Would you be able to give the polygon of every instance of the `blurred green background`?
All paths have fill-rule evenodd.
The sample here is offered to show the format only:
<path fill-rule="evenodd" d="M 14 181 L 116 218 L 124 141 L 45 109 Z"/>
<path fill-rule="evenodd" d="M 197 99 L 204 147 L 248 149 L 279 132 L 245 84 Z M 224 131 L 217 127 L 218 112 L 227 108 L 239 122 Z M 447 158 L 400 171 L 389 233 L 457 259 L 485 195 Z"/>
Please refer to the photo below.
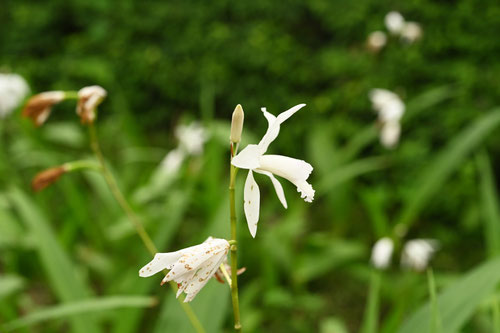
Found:
<path fill-rule="evenodd" d="M 228 142 L 231 111 L 240 102 L 246 112 L 242 146 L 259 141 L 268 124 L 259 110 L 263 105 L 274 115 L 302 102 L 308 105 L 282 125 L 280 135 L 269 152 L 304 159 L 315 167 L 310 180 L 317 192 L 313 204 L 302 202 L 293 185 L 282 181 L 290 208 L 283 210 L 268 179 L 257 177 L 263 199 L 257 239 L 250 237 L 242 211 L 243 171 L 236 188 L 239 220 L 240 264 L 248 269 L 240 278 L 243 326 L 246 332 L 432 332 L 434 319 L 441 318 L 443 332 L 500 332 L 500 314 L 496 286 L 500 278 L 500 222 L 498 190 L 500 175 L 500 109 L 500 61 L 500 4 L 496 1 L 327 1 L 151 1 L 57 0 L 45 1 L 1 0 L 0 5 L 0 70 L 24 75 L 34 93 L 50 90 L 77 90 L 86 85 L 101 84 L 109 93 L 101 107 L 97 124 L 102 147 L 117 179 L 161 251 L 168 252 L 201 242 L 210 235 L 229 238 L 228 185 L 229 161 Z M 86 131 L 74 113 L 74 102 L 62 102 L 40 130 L 20 116 L 20 110 L 0 121 L 0 324 L 21 320 L 20 332 L 193 332 L 169 288 L 159 287 L 160 277 L 138 278 L 138 271 L 150 258 L 99 175 L 92 171 L 66 175 L 52 187 L 34 195 L 30 189 L 31 178 L 39 171 L 62 163 L 91 156 Z M 372 244 L 382 236 L 393 235 L 396 224 L 409 225 L 405 238 L 435 238 L 441 246 L 432 263 L 438 291 L 449 292 L 431 305 L 426 274 L 402 270 L 399 266 L 400 248 L 396 248 L 391 268 L 382 272 L 373 271 L 369 262 Z M 211 134 L 202 155 L 188 158 L 177 175 L 159 186 L 152 179 L 165 155 L 179 144 L 174 134 L 176 126 L 198 120 Z M 378 142 L 376 118 L 367 95 L 371 88 L 387 88 L 397 93 L 407 105 L 399 147 L 388 151 Z M 230 332 L 233 325 L 228 287 L 211 280 L 191 304 L 209 332 Z M 423 38 L 409 46 L 392 35 L 380 53 L 370 52 L 365 45 L 368 33 L 384 29 L 384 15 L 394 9 L 422 25 Z M 104 310 L 92 303 L 72 317 L 59 312 L 47 320 L 30 324 L 22 318 L 79 300 L 105 298 L 111 305 Z M 430 301 L 432 314 L 414 314 L 420 306 Z M 465 275 L 482 265 L 474 276 Z"/>

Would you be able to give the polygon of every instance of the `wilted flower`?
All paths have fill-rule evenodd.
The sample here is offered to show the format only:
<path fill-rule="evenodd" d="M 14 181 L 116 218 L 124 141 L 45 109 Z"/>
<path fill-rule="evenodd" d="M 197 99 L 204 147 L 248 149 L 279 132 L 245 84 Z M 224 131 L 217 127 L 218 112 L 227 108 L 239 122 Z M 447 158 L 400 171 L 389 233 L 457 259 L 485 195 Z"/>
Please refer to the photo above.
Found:
<path fill-rule="evenodd" d="M 107 93 L 105 89 L 96 85 L 85 87 L 78 91 L 78 101 L 76 111 L 78 116 L 80 116 L 82 124 L 88 124 L 93 123 L 96 117 L 96 108 L 102 101 L 106 97 Z"/>
<path fill-rule="evenodd" d="M 53 106 L 58 103 L 65 99 L 65 92 L 61 91 L 51 91 L 38 94 L 30 98 L 26 104 L 23 111 L 23 116 L 29 118 L 34 122 L 36 126 L 40 126 L 46 121 L 50 114 Z"/>
<path fill-rule="evenodd" d="M 17 74 L 0 74 L 0 118 L 4 118 L 20 105 L 20 104 L 29 92 L 29 87 L 27 83 L 24 78 Z"/>
<path fill-rule="evenodd" d="M 406 268 L 410 268 L 418 271 L 422 271 L 426 269 L 431 258 L 438 248 L 438 241 L 431 239 L 415 239 L 407 242 L 404 246 L 401 259 L 401 265 Z"/>
<path fill-rule="evenodd" d="M 389 266 L 394 248 L 394 244 L 391 238 L 387 237 L 383 237 L 377 241 L 373 247 L 371 257 L 371 261 L 373 266 L 378 269 L 385 269 Z"/>
<path fill-rule="evenodd" d="M 385 33 L 381 31 L 375 31 L 371 33 L 370 33 L 367 40 L 367 44 L 369 49 L 375 52 L 377 52 L 385 46 L 387 41 L 387 37 Z"/>
<path fill-rule="evenodd" d="M 221 283 L 225 283 L 225 278 L 224 273 L 223 273 L 221 268 L 219 266 L 219 268 L 214 275 L 214 279 L 215 277 L 217 281 Z M 227 273 L 230 278 L 231 275 L 231 267 L 227 262 L 227 260 L 225 260 L 222 264 Z M 246 271 L 246 267 L 243 267 L 237 270 L 237 274 L 238 276 L 242 274 Z M 229 281 L 229 284 L 231 284 L 231 281 Z"/>
<path fill-rule="evenodd" d="M 369 97 L 372 103 L 373 108 L 378 114 L 379 120 L 381 124 L 380 139 L 382 144 L 387 148 L 393 148 L 398 143 L 400 135 L 401 129 L 400 121 L 405 111 L 405 106 L 399 97 L 399 96 L 392 92 L 384 89 L 372 89 L 369 94 Z"/>
<path fill-rule="evenodd" d="M 390 33 L 395 34 L 400 34 L 405 24 L 405 21 L 403 17 L 399 12 L 395 11 L 390 11 L 385 17 L 385 24 Z"/>
<path fill-rule="evenodd" d="M 414 42 L 422 37 L 422 29 L 420 25 L 418 23 L 414 22 L 406 22 L 401 32 L 401 38 L 409 43 L 413 43 Z"/>
<path fill-rule="evenodd" d="M 249 145 L 233 158 L 231 163 L 236 167 L 249 170 L 244 189 L 244 210 L 250 232 L 253 237 L 255 237 L 259 218 L 260 202 L 260 193 L 259 188 L 253 177 L 253 171 L 267 176 L 271 179 L 277 195 L 283 206 L 287 209 L 287 204 L 282 186 L 274 176 L 277 175 L 288 180 L 296 186 L 298 192 L 301 192 L 301 196 L 307 202 L 313 202 L 315 192 L 311 185 L 306 181 L 313 169 L 310 164 L 302 160 L 280 155 L 265 155 L 269 145 L 275 140 L 279 133 L 281 124 L 306 104 L 300 104 L 280 114 L 276 117 L 270 113 L 264 108 L 261 109 L 268 122 L 268 130 L 257 146 L 254 144 Z"/>
<path fill-rule="evenodd" d="M 205 129 L 202 125 L 197 122 L 193 122 L 188 125 L 179 125 L 176 129 L 175 134 L 179 142 L 179 147 L 185 152 L 189 155 L 199 155 L 203 153 L 203 147 L 204 143 L 208 140 L 208 135 Z"/>
<path fill-rule="evenodd" d="M 166 253 L 157 253 L 152 261 L 142 268 L 139 272 L 139 276 L 144 277 L 149 277 L 165 269 L 170 270 L 163 280 L 161 284 L 174 280 L 179 287 L 176 297 L 178 297 L 182 292 L 186 293 L 185 303 L 191 301 L 215 273 L 226 258 L 230 245 L 227 240 L 214 238 L 209 237 L 204 243 L 174 252 Z"/>
<path fill-rule="evenodd" d="M 64 166 L 59 166 L 47 169 L 39 173 L 33 178 L 32 183 L 32 189 L 36 192 L 40 191 L 58 180 L 63 174 L 67 172 L 67 168 L 63 165 Z"/>

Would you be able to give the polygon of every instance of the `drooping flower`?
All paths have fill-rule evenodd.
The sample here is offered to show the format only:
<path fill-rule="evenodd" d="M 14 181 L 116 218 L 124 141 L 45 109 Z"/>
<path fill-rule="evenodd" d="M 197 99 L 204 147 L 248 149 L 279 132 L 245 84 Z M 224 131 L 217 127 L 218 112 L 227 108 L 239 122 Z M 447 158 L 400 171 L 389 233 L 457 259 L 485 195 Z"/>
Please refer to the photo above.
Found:
<path fill-rule="evenodd" d="M 226 258 L 230 245 L 227 240 L 214 238 L 209 237 L 204 243 L 183 249 L 175 252 L 163 253 L 157 253 L 152 261 L 139 270 L 139 276 L 144 277 L 149 277 L 165 269 L 170 270 L 163 280 L 161 284 L 174 280 L 179 287 L 176 297 L 178 297 L 183 291 L 186 295 L 185 302 L 191 301 L 215 273 Z"/>
<path fill-rule="evenodd" d="M 387 41 L 387 37 L 385 33 L 381 31 L 375 31 L 371 33 L 370 33 L 368 37 L 367 42 L 368 48 L 374 52 L 378 52 L 379 51 L 386 45 Z"/>
<path fill-rule="evenodd" d="M 399 12 L 395 11 L 390 11 L 385 17 L 385 24 L 390 33 L 395 34 L 395 35 L 400 34 L 405 24 L 405 20 L 404 18 Z"/>
<path fill-rule="evenodd" d="M 96 85 L 92 86 L 84 87 L 78 91 L 78 101 L 76 111 L 77 115 L 80 116 L 82 124 L 89 124 L 93 123 L 96 117 L 96 109 L 97 107 L 107 95 L 106 89 Z"/>
<path fill-rule="evenodd" d="M 22 103 L 23 99 L 28 95 L 29 91 L 29 87 L 27 83 L 24 78 L 17 74 L 0 74 L 0 118 L 4 118 L 8 115 Z"/>
<path fill-rule="evenodd" d="M 66 165 L 62 165 L 56 167 L 50 168 L 40 172 L 33 178 L 32 183 L 32 189 L 36 192 L 40 191 L 49 186 L 55 182 L 64 174 L 68 171 Z"/>
<path fill-rule="evenodd" d="M 385 269 L 389 266 L 394 248 L 394 244 L 391 238 L 387 237 L 383 237 L 377 241 L 373 247 L 371 257 L 371 262 L 374 267 L 378 269 Z"/>
<path fill-rule="evenodd" d="M 378 114 L 379 121 L 381 125 L 380 138 L 381 143 L 387 148 L 394 148 L 399 140 L 401 129 L 400 121 L 405 111 L 405 106 L 397 94 L 385 89 L 372 89 L 369 94 L 369 97 L 372 103 L 373 108 Z"/>
<path fill-rule="evenodd" d="M 307 202 L 313 202 L 315 192 L 311 185 L 306 181 L 314 168 L 310 164 L 302 160 L 280 155 L 265 155 L 270 144 L 275 140 L 279 133 L 281 124 L 306 104 L 300 104 L 280 114 L 276 117 L 270 113 L 264 108 L 261 109 L 268 122 L 268 129 L 261 141 L 257 145 L 251 144 L 246 147 L 232 159 L 232 164 L 236 167 L 249 170 L 246 180 L 244 190 L 244 210 L 250 232 L 253 238 L 255 237 L 259 218 L 260 202 L 260 193 L 259 188 L 253 177 L 253 172 L 259 173 L 268 176 L 271 180 L 277 195 L 283 206 L 287 209 L 287 204 L 283 189 L 280 183 L 274 176 L 275 175 L 285 178 L 297 187 L 297 191 L 301 193 L 301 197 Z"/>
<path fill-rule="evenodd" d="M 408 268 L 413 269 L 417 271 L 422 271 L 426 269 L 428 265 L 430 260 L 434 254 L 438 249 L 438 241 L 431 239 L 414 239 L 406 242 L 404 246 L 401 258 L 401 264 L 404 268 Z"/>
<path fill-rule="evenodd" d="M 65 91 L 50 91 L 38 94 L 30 98 L 26 104 L 23 110 L 23 116 L 29 118 L 34 122 L 36 126 L 41 126 L 47 119 L 50 115 L 53 106 L 58 103 L 65 99 Z"/>

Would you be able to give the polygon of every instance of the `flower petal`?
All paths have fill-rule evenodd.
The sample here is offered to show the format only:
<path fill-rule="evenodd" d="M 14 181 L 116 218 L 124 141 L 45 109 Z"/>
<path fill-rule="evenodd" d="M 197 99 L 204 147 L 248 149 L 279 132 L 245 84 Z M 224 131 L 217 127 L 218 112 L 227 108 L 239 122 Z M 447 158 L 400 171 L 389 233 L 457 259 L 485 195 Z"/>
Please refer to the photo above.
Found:
<path fill-rule="evenodd" d="M 256 169 L 255 172 L 268 176 L 271 180 L 273 184 L 276 193 L 280 201 L 284 207 L 286 210 L 287 208 L 287 204 L 286 200 L 282 186 L 279 181 L 275 178 L 273 174 L 267 171 Z"/>
<path fill-rule="evenodd" d="M 238 168 L 247 169 L 254 169 L 260 166 L 259 159 L 262 154 L 261 149 L 258 145 L 251 144 L 247 146 L 239 153 L 232 158 L 231 164 Z"/>
<path fill-rule="evenodd" d="M 246 179 L 244 190 L 244 209 L 247 222 L 252 237 L 255 237 L 257 229 L 257 224 L 259 219 L 260 203 L 260 191 L 258 186 L 254 179 L 253 175 L 252 170 L 250 170 Z"/>
<path fill-rule="evenodd" d="M 139 274 L 140 277 L 147 277 L 151 276 L 164 269 L 171 269 L 173 265 L 182 255 L 182 251 L 175 251 L 177 252 L 163 253 L 157 253 L 154 257 L 154 259 L 142 268 L 140 269 Z"/>
<path fill-rule="evenodd" d="M 259 146 L 262 150 L 262 154 L 266 152 L 270 144 L 275 140 L 279 133 L 280 129 L 280 124 L 287 120 L 289 118 L 295 113 L 307 104 L 300 104 L 293 107 L 288 110 L 283 112 L 276 117 L 268 112 L 265 107 L 261 109 L 265 116 L 268 121 L 268 129 L 266 133 L 262 139 L 259 143 Z"/>

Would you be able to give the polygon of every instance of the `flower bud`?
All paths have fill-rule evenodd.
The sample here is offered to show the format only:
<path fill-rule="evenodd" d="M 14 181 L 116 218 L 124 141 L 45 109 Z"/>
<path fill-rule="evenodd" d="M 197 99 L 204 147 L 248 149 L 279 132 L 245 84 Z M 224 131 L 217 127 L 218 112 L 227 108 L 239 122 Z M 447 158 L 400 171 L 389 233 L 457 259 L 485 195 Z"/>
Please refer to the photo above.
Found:
<path fill-rule="evenodd" d="M 58 180 L 60 176 L 67 172 L 66 167 L 62 166 L 58 166 L 51 168 L 47 169 L 39 173 L 33 178 L 32 183 L 32 189 L 36 192 L 40 191 Z"/>
<path fill-rule="evenodd" d="M 230 137 L 230 141 L 234 143 L 239 143 L 241 139 L 241 136 L 243 127 L 244 117 L 244 113 L 242 108 L 240 104 L 238 104 L 235 109 L 232 115 L 232 119 Z"/>
<path fill-rule="evenodd" d="M 26 104 L 23 110 L 23 116 L 32 119 L 36 126 L 41 126 L 46 120 L 49 116 L 51 112 L 52 106 L 60 102 L 65 99 L 65 93 L 62 91 L 51 91 L 38 94 L 30 98 Z"/>
<path fill-rule="evenodd" d="M 99 86 L 95 85 L 93 86 L 85 87 L 79 90 L 78 95 L 79 98 L 77 106 L 76 112 L 81 119 L 82 124 L 89 124 L 93 123 L 96 117 L 96 113 L 95 111 L 97 107 L 107 95 L 106 90 Z"/>

